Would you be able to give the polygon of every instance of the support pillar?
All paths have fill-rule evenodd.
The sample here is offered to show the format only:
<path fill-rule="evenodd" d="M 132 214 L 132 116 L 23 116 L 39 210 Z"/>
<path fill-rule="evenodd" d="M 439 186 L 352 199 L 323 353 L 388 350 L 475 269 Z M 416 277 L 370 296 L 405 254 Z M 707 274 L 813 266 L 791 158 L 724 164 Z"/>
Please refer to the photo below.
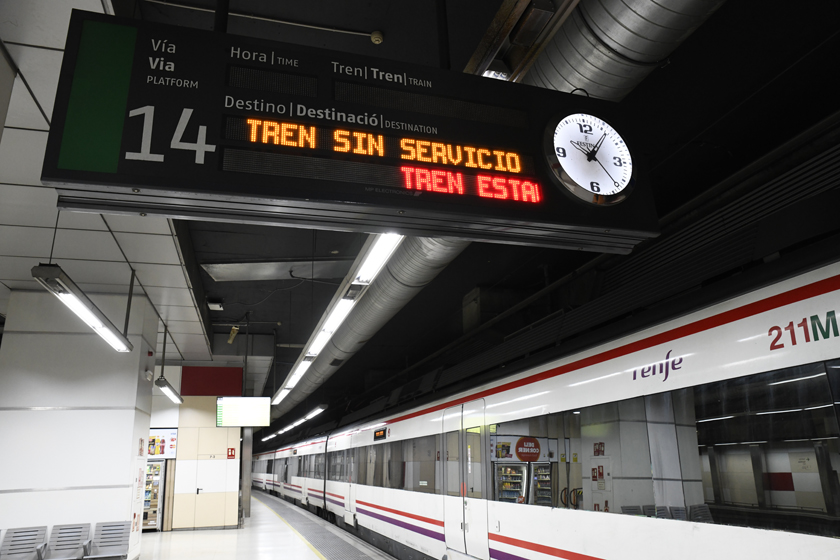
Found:
<path fill-rule="evenodd" d="M 252 466 L 253 430 L 251 427 L 242 429 L 242 435 L 241 458 L 242 456 L 241 501 L 242 509 L 244 518 L 250 518 L 250 504 L 252 481 L 251 482 Z"/>
<path fill-rule="evenodd" d="M 145 371 L 153 370 L 158 318 L 145 297 L 133 298 L 128 337 L 135 349 L 129 353 L 116 352 L 49 292 L 11 291 L 3 343 L 0 347 L 0 442 L 4 450 L 0 465 L 0 527 L 9 528 L 57 524 L 131 521 L 129 560 L 139 557 L 142 526 L 144 479 L 152 397 L 152 381 L 146 378 Z M 88 295 L 116 325 L 125 318 L 126 295 Z"/>

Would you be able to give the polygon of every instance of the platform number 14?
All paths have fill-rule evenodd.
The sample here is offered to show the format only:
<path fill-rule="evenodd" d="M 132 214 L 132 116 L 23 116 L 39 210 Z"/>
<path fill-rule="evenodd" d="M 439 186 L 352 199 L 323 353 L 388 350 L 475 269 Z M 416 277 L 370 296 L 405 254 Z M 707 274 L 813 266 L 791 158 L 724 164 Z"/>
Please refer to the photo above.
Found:
<path fill-rule="evenodd" d="M 170 144 L 170 148 L 195 151 L 195 164 L 205 164 L 204 152 L 215 152 L 216 145 L 206 144 L 206 126 L 200 124 L 196 142 L 184 142 L 182 138 L 194 109 L 184 108 L 177 125 Z M 144 115 L 143 127 L 140 152 L 126 152 L 125 159 L 158 162 L 164 162 L 164 155 L 151 153 L 151 144 L 154 119 L 154 106 L 145 106 L 128 112 L 130 117 Z"/>

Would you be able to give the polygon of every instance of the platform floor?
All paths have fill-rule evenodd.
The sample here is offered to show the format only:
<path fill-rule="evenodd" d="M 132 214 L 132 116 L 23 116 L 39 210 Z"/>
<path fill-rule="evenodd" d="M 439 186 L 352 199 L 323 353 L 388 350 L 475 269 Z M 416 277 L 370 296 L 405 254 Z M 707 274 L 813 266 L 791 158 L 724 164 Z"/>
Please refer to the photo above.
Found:
<path fill-rule="evenodd" d="M 251 506 L 251 517 L 246 519 L 242 530 L 204 530 L 143 533 L 140 560 L 263 560 L 281 558 L 287 560 L 393 560 L 393 556 L 388 555 L 307 511 L 265 493 L 253 491 Z"/>

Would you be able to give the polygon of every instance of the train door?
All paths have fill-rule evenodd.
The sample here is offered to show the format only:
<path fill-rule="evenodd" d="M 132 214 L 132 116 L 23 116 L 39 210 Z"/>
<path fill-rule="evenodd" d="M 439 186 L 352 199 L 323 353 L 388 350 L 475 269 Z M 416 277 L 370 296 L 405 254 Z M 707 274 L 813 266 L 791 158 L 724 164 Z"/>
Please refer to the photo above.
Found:
<path fill-rule="evenodd" d="M 444 518 L 445 540 L 448 549 L 485 560 L 489 559 L 487 527 L 487 506 L 485 493 L 486 479 L 484 468 L 484 403 L 482 399 L 447 409 L 444 414 L 443 422 L 444 482 L 445 486 L 444 501 Z"/>

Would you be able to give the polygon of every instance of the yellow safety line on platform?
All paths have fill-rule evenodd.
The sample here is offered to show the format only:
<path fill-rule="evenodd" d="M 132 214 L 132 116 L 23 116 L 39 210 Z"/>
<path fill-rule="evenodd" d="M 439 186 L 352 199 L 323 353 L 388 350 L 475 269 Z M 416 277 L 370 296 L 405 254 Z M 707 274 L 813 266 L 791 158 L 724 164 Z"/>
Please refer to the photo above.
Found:
<path fill-rule="evenodd" d="M 317 556 L 322 560 L 327 560 L 308 540 L 304 537 L 289 523 L 273 509 L 269 507 L 259 499 L 252 495 L 252 498 L 268 509 L 273 513 L 295 533 L 312 551 Z"/>

